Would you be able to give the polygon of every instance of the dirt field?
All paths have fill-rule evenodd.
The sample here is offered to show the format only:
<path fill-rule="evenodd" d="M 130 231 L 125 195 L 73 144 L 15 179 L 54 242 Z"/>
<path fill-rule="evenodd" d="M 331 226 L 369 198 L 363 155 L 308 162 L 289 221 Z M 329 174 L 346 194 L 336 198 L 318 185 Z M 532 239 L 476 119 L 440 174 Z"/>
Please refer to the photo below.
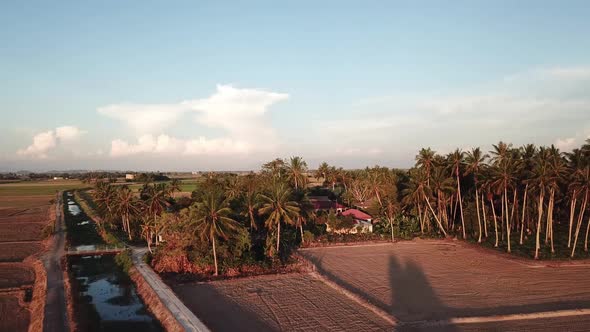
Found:
<path fill-rule="evenodd" d="M 33 268 L 23 263 L 0 263 L 0 289 L 4 288 L 8 288 L 17 287 L 25 285 L 32 285 L 35 280 L 35 274 Z"/>
<path fill-rule="evenodd" d="M 585 282 L 590 276 L 590 265 L 580 263 L 558 267 L 548 267 L 535 262 L 508 258 L 503 255 L 474 248 L 459 242 L 414 240 L 410 242 L 402 242 L 392 245 L 382 245 L 330 248 L 320 248 L 303 251 L 304 256 L 315 262 L 320 272 L 344 288 L 360 296 L 404 323 L 423 321 L 450 321 L 457 317 L 470 317 L 523 314 L 583 308 L 590 308 L 590 284 Z M 469 328 L 468 324 L 458 324 L 462 330 Z"/>
<path fill-rule="evenodd" d="M 27 331 L 30 320 L 31 312 L 35 312 L 36 326 L 41 326 L 43 318 L 42 312 L 45 300 L 45 273 L 41 264 L 37 274 L 42 276 L 37 280 L 33 266 L 35 259 L 26 259 L 30 256 L 39 253 L 45 248 L 42 241 L 44 236 L 43 231 L 46 226 L 54 221 L 55 213 L 52 203 L 55 198 L 53 193 L 66 187 L 79 185 L 78 182 L 57 183 L 37 182 L 27 182 L 25 183 L 8 183 L 0 184 L 0 325 L 0 331 Z M 13 289 L 27 288 L 27 297 L 24 290 L 14 294 Z M 32 302 L 32 288 L 39 294 L 35 295 L 36 299 Z"/>
<path fill-rule="evenodd" d="M 266 331 L 270 330 L 297 331 L 381 331 L 392 327 L 388 322 L 309 274 L 288 274 L 286 275 L 274 275 L 197 284 L 189 284 L 174 286 L 174 290 L 185 304 L 213 331 Z"/>
<path fill-rule="evenodd" d="M 36 241 L 32 242 L 26 241 L 28 242 L 0 242 L 0 262 L 21 262 L 27 257 L 31 255 L 41 251 L 43 247 L 42 243 Z"/>
<path fill-rule="evenodd" d="M 0 242 L 19 241 L 37 241 L 42 239 L 42 231 L 46 224 L 37 222 L 6 222 L 4 223 L 0 223 Z"/>
<path fill-rule="evenodd" d="M 9 331 L 14 332 L 27 331 L 28 329 L 30 319 L 30 315 L 27 309 L 23 308 L 19 303 L 19 296 L 23 296 L 20 294 L 4 294 L 0 293 L 0 318 L 0 331 Z"/>

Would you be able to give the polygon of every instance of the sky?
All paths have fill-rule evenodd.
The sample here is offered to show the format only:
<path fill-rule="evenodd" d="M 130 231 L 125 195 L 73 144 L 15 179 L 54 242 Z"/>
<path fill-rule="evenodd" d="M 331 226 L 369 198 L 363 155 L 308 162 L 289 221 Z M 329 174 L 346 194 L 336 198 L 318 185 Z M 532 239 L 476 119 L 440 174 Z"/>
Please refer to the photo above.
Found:
<path fill-rule="evenodd" d="M 313 169 L 322 161 L 349 169 L 373 165 L 405 167 L 412 166 L 418 149 L 428 146 L 440 153 L 480 146 L 485 150 L 501 140 L 515 144 L 555 145 L 565 152 L 579 145 L 590 135 L 590 1 L 281 1 L 112 1 L 2 1 L 0 7 L 0 171 L 31 170 L 35 171 L 83 169 L 189 171 L 258 169 L 262 163 L 278 157 L 302 156 Z"/>

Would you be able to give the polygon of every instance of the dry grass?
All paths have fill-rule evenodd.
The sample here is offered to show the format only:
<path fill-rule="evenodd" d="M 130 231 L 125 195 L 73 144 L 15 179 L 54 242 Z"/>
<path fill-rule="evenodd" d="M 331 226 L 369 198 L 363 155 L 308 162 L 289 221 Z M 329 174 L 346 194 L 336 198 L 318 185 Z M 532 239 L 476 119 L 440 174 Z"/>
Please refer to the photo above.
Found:
<path fill-rule="evenodd" d="M 31 319 L 28 331 L 30 332 L 43 331 L 43 324 L 45 307 L 47 286 L 47 278 L 45 269 L 42 262 L 36 258 L 27 258 L 27 263 L 32 266 L 35 274 L 35 283 L 34 283 L 32 300 L 29 307 L 31 314 Z"/>

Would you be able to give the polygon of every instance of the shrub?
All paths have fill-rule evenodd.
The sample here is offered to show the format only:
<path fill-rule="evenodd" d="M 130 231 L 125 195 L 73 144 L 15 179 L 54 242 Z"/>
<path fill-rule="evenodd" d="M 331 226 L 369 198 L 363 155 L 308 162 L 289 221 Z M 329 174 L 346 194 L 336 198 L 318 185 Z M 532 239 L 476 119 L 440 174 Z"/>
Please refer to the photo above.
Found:
<path fill-rule="evenodd" d="M 132 257 L 132 253 L 130 249 L 126 249 L 126 250 L 120 253 L 115 256 L 115 261 L 118 266 L 120 266 L 123 271 L 127 273 L 129 270 L 133 265 Z"/>

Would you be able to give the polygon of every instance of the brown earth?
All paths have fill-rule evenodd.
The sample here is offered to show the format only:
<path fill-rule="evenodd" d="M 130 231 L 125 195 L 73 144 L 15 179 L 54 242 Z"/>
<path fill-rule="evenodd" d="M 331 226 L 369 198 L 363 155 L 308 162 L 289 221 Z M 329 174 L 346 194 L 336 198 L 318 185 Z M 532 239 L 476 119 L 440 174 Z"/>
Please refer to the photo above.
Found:
<path fill-rule="evenodd" d="M 10 223 L 6 222 L 4 223 L 0 223 L 0 242 L 33 241 L 37 241 L 42 239 L 42 235 L 43 229 L 46 224 L 37 222 L 12 222 Z"/>
<path fill-rule="evenodd" d="M 210 282 L 174 285 L 172 287 L 181 300 L 213 331 L 281 331 L 337 331 L 341 330 L 358 331 L 379 331 L 391 329 L 391 324 L 355 301 L 345 296 L 339 291 L 330 287 L 310 274 L 294 274 L 272 275 Z"/>
<path fill-rule="evenodd" d="M 35 280 L 35 272 L 32 267 L 25 263 L 0 263 L 0 288 L 9 288 L 22 286 L 27 285 L 32 285 Z"/>
<path fill-rule="evenodd" d="M 316 264 L 318 271 L 342 287 L 360 296 L 404 323 L 436 320 L 444 322 L 455 317 L 472 317 L 535 313 L 571 309 L 590 308 L 590 284 L 585 282 L 590 276 L 590 265 L 582 263 L 563 264 L 558 267 L 530 261 L 509 258 L 477 249 L 459 242 L 451 241 L 416 240 L 394 244 L 308 249 L 300 253 Z M 564 324 L 567 318 L 546 319 L 548 323 Z M 460 330 L 467 329 L 469 324 L 459 325 Z M 487 323 L 488 327 L 496 326 L 492 323 Z M 511 324 L 504 322 L 504 327 Z"/>
<path fill-rule="evenodd" d="M 42 250 L 43 246 L 41 242 L 30 242 L 27 241 L 23 242 L 0 242 L 0 262 L 22 262 L 25 258 Z"/>
<path fill-rule="evenodd" d="M 20 303 L 23 295 L 21 291 L 17 293 L 0 293 L 0 331 L 13 332 L 28 331 L 30 316 L 29 311 Z"/>
<path fill-rule="evenodd" d="M 5 195 L 0 197 L 0 331 L 39 331 L 43 330 L 46 284 L 46 274 L 42 264 L 34 255 L 39 254 L 45 247 L 42 241 L 44 227 L 55 220 L 55 212 L 50 202 L 56 196 L 52 195 L 24 196 L 9 196 Z M 26 286 L 26 291 L 13 292 L 12 289 L 18 289 Z"/>

